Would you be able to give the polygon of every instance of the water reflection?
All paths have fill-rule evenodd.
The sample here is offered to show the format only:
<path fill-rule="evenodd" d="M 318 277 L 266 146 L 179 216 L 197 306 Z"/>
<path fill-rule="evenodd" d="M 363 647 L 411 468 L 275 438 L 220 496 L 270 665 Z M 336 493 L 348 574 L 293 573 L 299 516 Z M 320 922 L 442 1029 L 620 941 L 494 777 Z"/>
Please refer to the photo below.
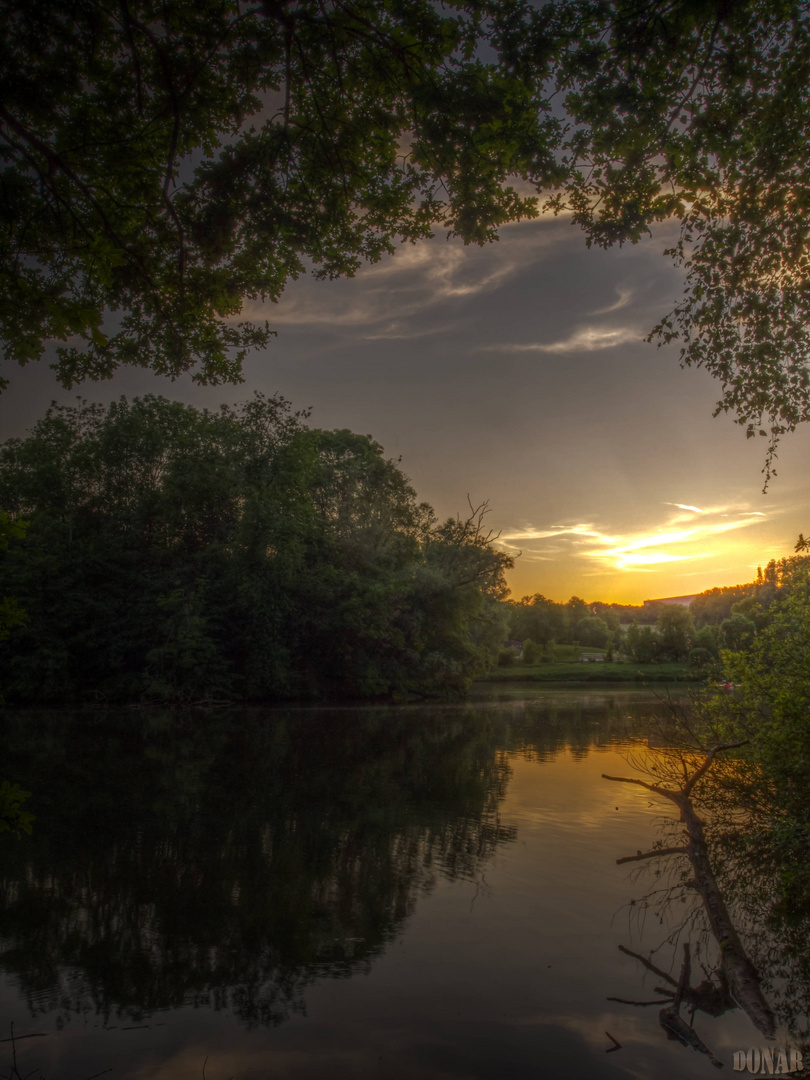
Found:
<path fill-rule="evenodd" d="M 510 774 L 504 754 L 493 754 L 490 724 L 466 713 L 399 716 L 367 709 L 361 713 L 243 713 L 236 717 L 106 717 L 93 723 L 87 717 L 42 715 L 11 719 L 7 727 L 7 758 L 37 797 L 38 826 L 31 842 L 6 849 L 0 892 L 1 965 L 16 976 L 32 1011 L 122 1010 L 131 1017 L 189 1002 L 234 1010 L 248 1025 L 275 1023 L 304 1008 L 303 987 L 320 976 L 345 977 L 367 968 L 399 931 L 420 894 L 431 889 L 437 875 L 473 877 L 497 845 L 513 841 L 516 830 L 501 824 L 498 808 Z"/>
<path fill-rule="evenodd" d="M 678 819 L 663 825 L 664 834 L 650 850 L 618 858 L 617 864 L 655 862 L 655 875 L 666 883 L 637 900 L 642 909 L 660 911 L 678 901 L 686 906 L 681 919 L 669 923 L 667 939 L 671 944 L 685 937 L 678 979 L 645 956 L 620 944 L 620 951 L 633 958 L 665 984 L 654 986 L 655 1000 L 630 1000 L 611 996 L 608 1000 L 632 1006 L 664 1005 L 657 1016 L 667 1038 L 706 1055 L 713 1067 L 724 1066 L 694 1027 L 696 1012 L 715 1018 L 735 1009 L 743 1010 L 755 1030 L 773 1045 L 780 1023 L 784 1061 L 794 1060 L 797 1046 L 807 1055 L 807 1012 L 810 966 L 810 920 L 792 912 L 792 929 L 803 923 L 804 947 L 796 950 L 796 934 L 789 931 L 771 888 L 775 865 L 751 859 L 751 839 L 763 833 L 762 807 L 746 806 L 747 766 L 733 758 L 733 751 L 743 743 L 715 746 L 701 755 L 681 750 L 663 750 L 636 762 L 644 775 L 603 777 L 608 780 L 637 785 L 678 808 Z M 703 979 L 693 986 L 693 954 L 701 958 Z M 784 979 L 792 979 L 786 995 Z"/>
<path fill-rule="evenodd" d="M 0 738 L 5 770 L 30 791 L 36 820 L 33 837 L 5 844 L 0 885 L 0 963 L 41 1030 L 83 1013 L 82 1048 L 95 1038 L 96 1058 L 77 1059 L 65 1036 L 29 1047 L 36 1064 L 48 1075 L 89 1076 L 115 1061 L 126 1079 L 161 1076 L 198 1079 L 215 1030 L 222 1033 L 220 1066 L 207 1068 L 210 1078 L 379 1077 L 381 1054 L 390 1080 L 430 1080 L 461 1075 L 490 1080 L 557 1075 L 615 1080 L 616 1076 L 685 1080 L 713 1071 L 707 1057 L 670 1048 L 654 1018 L 625 1004 L 605 1007 L 605 996 L 620 993 L 626 1001 L 655 996 L 672 1006 L 683 960 L 680 942 L 670 970 L 657 954 L 652 972 L 665 994 L 636 993 L 632 970 L 617 971 L 617 944 L 646 959 L 648 942 L 611 921 L 630 885 L 615 857 L 646 843 L 655 797 L 598 779 L 623 767 L 618 754 L 662 707 L 654 697 L 590 689 L 582 695 L 542 692 L 519 698 L 498 693 L 462 707 L 260 712 L 190 716 L 6 714 Z M 683 984 L 684 1021 L 716 963 L 696 936 L 690 943 L 692 977 Z M 752 936 L 747 922 L 739 931 L 767 985 L 764 933 Z M 728 1009 L 724 1039 L 702 1037 L 729 1066 L 736 1010 Z M 621 1039 L 623 1051 L 607 1055 L 606 1029 Z M 723 891 L 730 871 L 714 868 Z M 118 1034 L 145 1021 L 149 1031 Z M 135 1035 L 144 1037 L 139 1059 L 133 1048 Z M 9 991 L 18 1022 L 24 1014 Z M 728 898 L 735 920 L 742 906 Z"/>

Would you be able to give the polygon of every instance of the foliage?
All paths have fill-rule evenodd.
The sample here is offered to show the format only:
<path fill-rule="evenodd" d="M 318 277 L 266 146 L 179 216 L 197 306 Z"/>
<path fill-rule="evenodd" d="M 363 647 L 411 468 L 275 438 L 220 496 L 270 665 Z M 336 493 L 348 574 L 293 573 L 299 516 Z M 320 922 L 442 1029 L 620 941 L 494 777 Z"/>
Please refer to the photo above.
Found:
<path fill-rule="evenodd" d="M 108 377 L 119 364 L 144 365 L 171 376 L 193 369 L 198 382 L 238 381 L 245 350 L 267 342 L 269 328 L 252 314 L 253 302 L 278 299 L 287 281 L 312 267 L 320 277 L 351 276 L 363 260 L 376 261 L 401 241 L 416 241 L 438 225 L 470 242 L 485 242 L 502 222 L 538 212 L 506 182 L 512 173 L 545 183 L 560 172 L 547 143 L 557 124 L 546 119 L 531 85 L 499 63 L 484 63 L 474 54 L 485 30 L 486 4 L 460 3 L 441 13 L 429 0 L 381 5 L 365 0 L 326 6 L 310 0 L 298 4 L 137 0 L 108 8 L 86 1 L 49 0 L 25 5 L 3 0 L 0 218 L 2 230 L 0 333 L 9 358 L 22 364 L 39 357 L 48 338 L 60 341 L 56 370 L 63 384 Z"/>
<path fill-rule="evenodd" d="M 570 644 L 576 641 L 587 647 L 605 648 L 609 631 L 614 637 L 614 644 L 618 644 L 621 620 L 654 621 L 656 616 L 648 608 L 631 605 L 606 604 L 601 602 L 587 603 L 579 597 L 572 597 L 567 603 L 557 603 L 538 593 L 531 596 L 525 596 L 519 601 L 506 601 L 509 623 L 509 636 L 516 640 L 524 640 L 528 637 L 547 650 L 555 642 Z"/>
<path fill-rule="evenodd" d="M 509 617 L 509 637 L 518 640 L 529 639 L 542 646 L 553 639 L 560 640 L 567 639 L 569 623 L 561 606 L 539 594 L 524 597 L 519 602 L 511 601 L 507 602 Z"/>
<path fill-rule="evenodd" d="M 18 603 L 9 597 L 1 596 L 0 601 L 0 641 L 7 639 L 13 629 L 24 624 L 25 620 L 25 613 Z M 27 527 L 27 522 L 20 520 L 13 520 L 6 512 L 0 512 L 0 553 L 6 551 L 12 539 L 23 539 Z"/>
<path fill-rule="evenodd" d="M 676 604 L 663 606 L 658 617 L 659 651 L 660 658 L 677 661 L 687 661 L 694 630 L 694 621 L 690 611 L 686 608 Z"/>
<path fill-rule="evenodd" d="M 720 628 L 723 645 L 731 651 L 738 651 L 745 648 L 752 643 L 756 633 L 756 625 L 753 620 L 738 612 L 734 612 L 729 619 L 723 621 Z"/>
<path fill-rule="evenodd" d="M 566 661 L 551 662 L 544 661 L 536 665 L 519 665 L 493 668 L 486 677 L 489 682 L 537 682 L 560 683 L 598 682 L 668 683 L 679 682 L 696 678 L 685 663 L 590 662 Z"/>
<path fill-rule="evenodd" d="M 497 601 L 505 592 L 503 574 L 511 560 L 493 549 L 480 506 L 468 518 L 439 523 L 376 442 L 348 431 L 311 431 L 283 399 L 256 396 L 247 404 L 210 413 L 152 396 L 103 406 L 52 407 L 27 440 L 8 440 L 0 451 L 0 505 L 31 520 L 26 543 L 12 542 L 0 568 L 0 585 L 29 615 L 3 658 L 0 671 L 11 700 L 37 700 L 146 698 L 183 701 L 311 695 L 367 697 L 422 693 L 461 693 L 474 674 L 487 670 L 506 633 Z"/>
<path fill-rule="evenodd" d="M 751 436 L 758 434 L 770 438 L 766 467 L 769 472 L 778 437 L 810 416 L 810 379 L 806 364 L 810 343 L 806 285 L 808 180 L 805 151 L 810 123 L 807 71 L 810 54 L 810 25 L 804 3 L 752 0 L 731 4 L 671 4 L 618 0 L 605 4 L 572 1 L 553 5 L 549 21 L 556 40 L 567 39 L 558 77 L 571 123 L 567 137 L 569 186 L 552 201 L 556 207 L 568 206 L 593 243 L 636 242 L 653 222 L 673 218 L 681 222 L 680 237 L 669 252 L 686 273 L 684 298 L 650 335 L 661 344 L 680 339 L 682 363 L 703 367 L 720 380 L 723 390 L 715 412 L 732 412 Z M 549 33 L 544 16 L 536 16 L 537 34 Z"/>
<path fill-rule="evenodd" d="M 723 651 L 722 656 L 725 678 L 735 685 L 733 692 L 719 691 L 703 706 L 704 717 L 725 737 L 747 739 L 745 753 L 755 772 L 749 798 L 768 807 L 771 852 L 775 855 L 786 894 L 798 898 L 810 884 L 807 873 L 807 840 L 810 828 L 810 724 L 807 717 L 810 700 L 810 587 L 805 569 L 804 584 L 796 583 L 769 608 L 766 624 L 737 651 Z"/>
<path fill-rule="evenodd" d="M 810 725 L 807 718 L 810 699 L 810 590 L 805 586 L 774 605 L 769 623 L 746 650 L 723 652 L 724 668 L 737 689 L 735 707 L 740 723 L 753 743 L 759 760 L 776 782 L 780 798 L 807 814 L 807 778 L 810 774 Z"/>
<path fill-rule="evenodd" d="M 628 628 L 625 639 L 625 649 L 628 655 L 637 663 L 653 663 L 657 656 L 657 651 L 658 640 L 654 630 L 648 626 L 641 627 L 635 623 Z"/>
<path fill-rule="evenodd" d="M 538 663 L 542 656 L 543 649 L 539 644 L 534 642 L 531 638 L 527 638 L 523 643 L 522 654 L 522 661 L 524 665 L 534 665 Z"/>
<path fill-rule="evenodd" d="M 718 625 L 725 619 L 730 617 L 732 607 L 741 600 L 754 594 L 756 587 L 753 583 L 726 587 L 718 587 L 707 590 L 695 597 L 689 606 L 694 619 L 696 627 L 700 628 L 706 625 Z"/>
<path fill-rule="evenodd" d="M 636 243 L 655 221 L 676 220 L 682 231 L 669 253 L 686 272 L 685 296 L 650 334 L 658 343 L 680 340 L 682 363 L 706 368 L 723 386 L 717 407 L 769 441 L 768 470 L 778 439 L 810 415 L 807 243 L 810 27 L 803 2 L 746 0 L 730 4 L 573 0 L 540 6 L 528 0 L 459 0 L 438 8 L 427 0 L 378 4 L 368 0 L 257 4 L 140 0 L 107 9 L 86 1 L 48 0 L 24 5 L 3 0 L 0 221 L 2 225 L 0 334 L 9 358 L 22 364 L 41 356 L 46 340 L 61 341 L 56 367 L 62 383 L 109 376 L 120 363 L 147 366 L 171 376 L 190 369 L 203 382 L 238 380 L 245 350 L 266 342 L 270 330 L 257 314 L 257 302 L 279 299 L 286 282 L 311 267 L 321 276 L 345 275 L 440 226 L 468 242 L 486 242 L 507 221 L 537 213 L 535 200 L 517 192 L 508 178 L 519 177 L 585 229 L 589 244 Z"/>
<path fill-rule="evenodd" d="M 585 646 L 601 648 L 607 645 L 609 629 L 605 620 L 597 616 L 589 615 L 579 620 L 576 625 L 575 634 L 577 639 Z"/>
<path fill-rule="evenodd" d="M 30 792 L 22 790 L 17 784 L 4 780 L 0 785 L 0 833 L 7 832 L 14 832 L 19 837 L 21 832 L 31 833 L 34 816 L 29 812 L 22 809 L 23 804 L 30 796 Z"/>

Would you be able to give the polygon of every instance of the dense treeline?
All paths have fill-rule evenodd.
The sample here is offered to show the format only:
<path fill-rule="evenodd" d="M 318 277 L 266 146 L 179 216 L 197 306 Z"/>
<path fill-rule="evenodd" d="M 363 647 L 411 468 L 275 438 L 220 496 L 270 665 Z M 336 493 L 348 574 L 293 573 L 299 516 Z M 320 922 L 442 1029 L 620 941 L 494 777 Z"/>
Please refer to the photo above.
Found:
<path fill-rule="evenodd" d="M 759 629 L 766 624 L 770 607 L 791 593 L 798 583 L 806 579 L 810 558 L 800 556 L 769 562 L 764 571 L 760 567 L 754 582 L 734 586 L 714 588 L 698 594 L 688 607 L 677 604 L 650 603 L 640 606 L 587 602 L 575 596 L 565 603 L 551 601 L 539 593 L 503 603 L 508 612 L 510 639 L 523 645 L 523 660 L 529 664 L 555 660 L 555 649 L 558 644 L 604 649 L 608 659 L 626 658 L 638 663 L 689 662 L 696 670 L 719 664 L 722 650 L 738 650 L 752 643 Z M 502 653 L 502 662 L 514 658 Z"/>
<path fill-rule="evenodd" d="M 510 638 L 520 642 L 530 640 L 540 654 L 551 658 L 555 644 L 573 644 L 601 648 L 619 636 L 621 623 L 636 620 L 640 622 L 655 622 L 658 613 L 648 607 L 597 602 L 589 603 L 574 595 L 567 603 L 557 603 L 538 593 L 530 596 L 525 596 L 519 601 L 506 601 L 505 606 L 508 612 Z"/>
<path fill-rule="evenodd" d="M 210 413 L 153 396 L 109 405 L 52 406 L 27 439 L 9 439 L 0 450 L 0 508 L 13 519 L 30 522 L 24 537 L 12 537 L 0 563 L 0 594 L 26 613 L 25 624 L 12 630 L 0 661 L 0 684 L 8 701 L 262 699 L 297 696 L 362 697 L 457 693 L 489 666 L 506 633 L 497 602 L 506 592 L 503 575 L 511 560 L 493 549 L 482 527 L 482 513 L 441 523 L 369 436 L 310 429 L 284 399 L 257 395 L 247 404 Z"/>
<path fill-rule="evenodd" d="M 529 664 L 556 659 L 556 645 L 572 645 L 606 650 L 607 657 L 612 660 L 624 655 L 638 662 L 679 661 L 687 659 L 695 626 L 685 608 L 661 604 L 642 606 L 587 602 L 576 596 L 565 603 L 556 603 L 539 594 L 524 597 L 518 602 L 507 601 L 511 639 L 523 644 L 523 660 Z"/>

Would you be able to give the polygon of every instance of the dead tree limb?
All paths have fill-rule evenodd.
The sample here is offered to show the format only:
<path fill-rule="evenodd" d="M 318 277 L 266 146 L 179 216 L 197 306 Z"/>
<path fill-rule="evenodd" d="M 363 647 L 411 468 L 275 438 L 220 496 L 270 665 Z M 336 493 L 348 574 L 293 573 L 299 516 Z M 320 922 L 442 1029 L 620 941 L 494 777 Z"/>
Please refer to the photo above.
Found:
<path fill-rule="evenodd" d="M 628 949 L 622 945 L 617 946 L 620 951 L 638 960 L 649 970 L 668 982 L 674 987 L 677 987 L 677 982 L 668 973 L 657 967 L 652 963 L 650 959 Z"/>
<path fill-rule="evenodd" d="M 759 1032 L 771 1038 L 775 1030 L 775 1017 L 761 990 L 759 975 L 748 957 L 734 925 L 712 868 L 702 820 L 697 816 L 691 801 L 691 795 L 698 781 L 706 774 L 718 753 L 741 746 L 743 742 L 717 745 L 709 751 L 700 765 L 680 788 L 671 788 L 659 783 L 651 784 L 637 778 L 602 776 L 609 780 L 636 784 L 671 801 L 678 807 L 687 838 L 684 852 L 689 859 L 694 873 L 693 886 L 701 898 L 711 929 L 720 949 L 722 974 L 726 981 L 729 995 L 746 1013 Z M 630 856 L 616 861 L 624 862 L 639 858 Z"/>
<path fill-rule="evenodd" d="M 639 851 L 636 855 L 628 856 L 623 857 L 617 860 L 617 864 L 639 861 L 651 858 L 673 854 L 687 854 L 688 850 L 686 846 L 673 846 L 671 847 L 654 849 L 643 853 Z"/>
<path fill-rule="evenodd" d="M 671 1004 L 659 1011 L 659 1021 L 669 1040 L 676 1040 L 685 1046 L 690 1046 L 697 1051 L 706 1055 L 715 1067 L 722 1068 L 723 1064 L 697 1034 L 692 1026 L 686 1023 L 680 1015 L 680 1009 L 684 998 L 687 994 L 691 978 L 691 962 L 689 946 L 687 942 L 683 947 L 684 957 L 676 990 Z"/>

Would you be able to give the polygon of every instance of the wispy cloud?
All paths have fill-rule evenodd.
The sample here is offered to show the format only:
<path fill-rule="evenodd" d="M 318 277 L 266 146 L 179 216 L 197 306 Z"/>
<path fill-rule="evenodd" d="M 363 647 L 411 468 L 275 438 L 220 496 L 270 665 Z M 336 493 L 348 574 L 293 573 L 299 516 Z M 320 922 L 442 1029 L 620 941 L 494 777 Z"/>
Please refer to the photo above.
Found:
<path fill-rule="evenodd" d="M 689 511 L 696 513 L 703 514 L 704 510 L 698 507 L 677 503 L 669 502 L 665 502 L 664 505 L 668 505 L 676 507 L 682 510 Z"/>
<path fill-rule="evenodd" d="M 551 525 L 546 527 L 529 526 L 504 533 L 501 539 L 507 546 L 519 540 L 528 554 L 547 556 L 551 553 L 544 541 L 553 539 L 556 552 L 564 542 L 568 556 L 591 560 L 605 569 L 647 571 L 653 567 L 717 557 L 724 551 L 716 542 L 723 535 L 761 523 L 765 515 L 745 506 L 706 508 L 702 509 L 692 505 L 670 502 L 665 504 L 682 512 L 668 515 L 660 525 L 624 534 L 609 532 L 590 522 Z"/>
<path fill-rule="evenodd" d="M 636 294 L 636 290 L 631 288 L 617 288 L 618 299 L 612 305 L 595 310 L 590 314 L 595 315 L 601 315 L 608 314 L 626 307 L 631 303 Z"/>
<path fill-rule="evenodd" d="M 581 352 L 590 352 L 613 348 L 625 344 L 642 342 L 644 335 L 637 327 L 623 326 L 625 327 L 590 327 L 577 330 L 566 338 L 550 342 L 541 342 L 506 344 L 481 347 L 481 351 L 494 351 L 514 353 L 535 352 L 558 354 Z"/>
<path fill-rule="evenodd" d="M 511 225 L 508 243 L 492 243 L 482 248 L 438 237 L 415 244 L 402 244 L 393 255 L 383 257 L 377 264 L 362 266 L 352 281 L 320 282 L 304 276 L 289 285 L 277 303 L 255 303 L 244 308 L 237 319 L 269 320 L 273 326 L 332 330 L 339 334 L 361 336 L 367 340 L 386 338 L 410 339 L 456 329 L 468 302 L 481 294 L 492 292 L 549 255 L 566 224 L 547 219 L 539 219 Z"/>

